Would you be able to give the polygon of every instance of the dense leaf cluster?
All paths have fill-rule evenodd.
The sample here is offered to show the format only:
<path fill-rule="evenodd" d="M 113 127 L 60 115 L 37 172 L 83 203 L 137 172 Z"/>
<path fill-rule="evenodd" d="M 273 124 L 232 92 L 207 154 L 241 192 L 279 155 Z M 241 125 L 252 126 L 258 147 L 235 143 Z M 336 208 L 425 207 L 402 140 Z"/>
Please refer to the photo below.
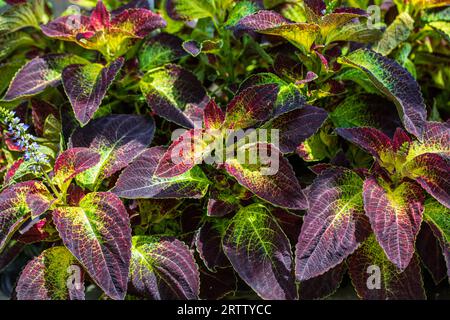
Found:
<path fill-rule="evenodd" d="M 55 2 L 43 0 L 0 0 L 0 118 L 1 130 L 0 251 L 0 290 L 7 296 L 19 299 L 213 299 L 225 298 L 312 299 L 329 297 L 342 285 L 363 299 L 424 299 L 449 294 L 450 245 L 450 0 L 159 0 L 82 0 L 61 10 Z M 243 136 L 229 136 L 236 132 L 245 132 Z"/>

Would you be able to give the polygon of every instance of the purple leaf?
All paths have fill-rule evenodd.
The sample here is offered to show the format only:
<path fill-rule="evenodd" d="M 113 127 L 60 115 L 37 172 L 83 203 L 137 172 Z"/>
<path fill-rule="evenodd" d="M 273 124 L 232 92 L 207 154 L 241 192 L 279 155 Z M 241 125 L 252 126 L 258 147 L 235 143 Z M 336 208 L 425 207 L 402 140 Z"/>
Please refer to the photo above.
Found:
<path fill-rule="evenodd" d="M 437 122 L 426 122 L 425 127 L 423 141 L 421 142 L 413 142 L 411 145 L 411 149 L 408 155 L 410 158 L 426 153 L 435 153 L 446 157 L 450 159 L 450 123 L 448 122 L 443 123 Z"/>
<path fill-rule="evenodd" d="M 207 222 L 196 232 L 195 241 L 195 245 L 200 257 L 205 265 L 208 269 L 215 272 L 217 268 L 224 268 L 229 266 L 229 262 L 223 251 L 221 247 L 222 236 L 220 228 L 222 226 L 218 223 L 216 224 L 213 222 Z"/>
<path fill-rule="evenodd" d="M 3 100 L 10 101 L 19 98 L 35 95 L 41 92 L 46 88 L 50 86 L 54 86 L 58 85 L 61 79 L 61 74 L 64 68 L 72 64 L 86 64 L 88 61 L 80 57 L 74 55 L 56 54 L 51 54 L 40 57 L 36 57 L 23 66 L 15 75 L 3 99 Z"/>
<path fill-rule="evenodd" d="M 31 213 L 31 219 L 34 219 L 38 217 L 44 213 L 48 210 L 55 199 L 47 192 L 48 193 L 28 193 L 26 196 L 26 203 Z"/>
<path fill-rule="evenodd" d="M 116 47 L 120 47 L 127 38 L 143 38 L 149 33 L 157 28 L 162 28 L 166 26 L 166 22 L 160 15 L 156 14 L 149 10 L 140 8 L 135 8 L 123 10 L 110 19 L 110 14 L 101 2 L 98 2 L 96 7 L 92 12 L 90 17 L 79 15 L 71 15 L 60 17 L 40 27 L 46 36 L 67 41 L 73 41 L 82 46 L 89 49 L 98 49 L 103 52 L 104 46 L 111 42 L 116 42 L 112 44 Z M 90 39 L 94 40 L 93 42 L 87 41 L 88 42 L 79 41 L 82 39 Z"/>
<path fill-rule="evenodd" d="M 259 204 L 254 204 L 241 209 L 234 217 L 231 221 L 226 231 L 223 241 L 224 252 L 231 262 L 235 270 L 244 281 L 263 299 L 290 300 L 297 298 L 296 286 L 292 268 L 292 260 L 291 247 L 288 239 L 276 221 L 265 207 Z"/>
<path fill-rule="evenodd" d="M 370 177 L 365 180 L 363 193 L 364 203 L 364 208 L 379 243 L 385 252 L 389 260 L 401 270 L 405 270 L 408 266 L 413 256 L 415 240 L 418 233 L 422 219 L 424 198 L 422 190 L 414 183 L 405 181 L 393 190 L 385 183 L 381 184 L 375 177 Z"/>
<path fill-rule="evenodd" d="M 346 270 L 345 262 L 343 262 L 332 269 L 319 276 L 310 279 L 305 281 L 300 282 L 299 297 L 302 300 L 322 299 L 327 297 L 333 294 L 338 289 L 340 285 Z"/>
<path fill-rule="evenodd" d="M 153 12 L 149 10 L 140 8 L 130 9 L 123 11 L 117 15 L 111 20 L 111 24 L 113 29 L 118 29 L 123 32 L 127 32 L 132 34 L 136 37 L 141 38 L 145 37 L 148 34 L 158 28 L 162 28 L 166 27 L 167 23 L 160 15 Z"/>
<path fill-rule="evenodd" d="M 297 146 L 318 131 L 319 129 L 327 118 L 327 112 L 323 109 L 308 105 L 305 105 L 305 107 L 283 114 L 274 119 L 268 123 L 264 124 L 262 128 L 279 129 L 279 148 L 282 153 L 294 152 Z"/>
<path fill-rule="evenodd" d="M 438 284 L 447 277 L 447 269 L 441 246 L 439 241 L 434 234 L 432 230 L 427 223 L 423 223 L 417 238 L 416 245 L 417 251 L 419 255 L 425 266 L 430 273 L 432 277 L 436 286 Z"/>
<path fill-rule="evenodd" d="M 297 243 L 301 228 L 304 218 L 285 209 L 279 208 L 273 208 L 271 212 L 290 241 L 290 243 L 294 245 Z"/>
<path fill-rule="evenodd" d="M 131 254 L 131 232 L 129 216 L 121 200 L 114 194 L 107 192 L 94 192 L 88 194 L 81 199 L 78 206 L 70 207 L 71 206 L 59 207 L 53 211 L 53 220 L 61 238 L 64 244 L 83 266 L 90 276 L 107 295 L 114 299 L 123 299 L 126 293 Z"/>
<path fill-rule="evenodd" d="M 25 0 L 5 0 L 6 3 L 10 5 L 16 5 L 28 2 Z"/>
<path fill-rule="evenodd" d="M 275 27 L 285 24 L 289 23 L 289 21 L 279 14 L 273 11 L 262 10 L 247 16 L 241 19 L 233 28 L 236 34 L 240 34 L 244 32 L 253 32 Z"/>
<path fill-rule="evenodd" d="M 186 40 L 188 41 L 184 41 L 182 45 L 183 49 L 192 56 L 195 57 L 197 57 L 201 52 L 202 51 L 201 44 L 194 40 Z"/>
<path fill-rule="evenodd" d="M 210 198 L 208 201 L 207 208 L 207 214 L 208 216 L 217 217 L 222 217 L 232 212 L 237 208 L 236 204 L 230 203 L 226 201 L 223 200 Z"/>
<path fill-rule="evenodd" d="M 311 71 L 308 71 L 304 79 L 296 81 L 296 84 L 301 85 L 306 84 L 315 80 L 318 78 L 318 75 L 315 73 Z"/>
<path fill-rule="evenodd" d="M 450 122 L 427 122 L 425 126 L 424 137 L 424 143 L 431 143 L 449 147 L 450 143 Z"/>
<path fill-rule="evenodd" d="M 132 0 L 127 3 L 112 11 L 112 15 L 116 15 L 122 12 L 127 9 L 141 8 L 144 9 L 150 10 L 151 8 L 148 1 L 146 0 Z"/>
<path fill-rule="evenodd" d="M 175 177 L 188 171 L 203 160 L 203 152 L 208 147 L 208 143 L 203 140 L 205 130 L 199 129 L 191 129 L 182 134 L 174 141 L 172 143 L 160 160 L 158 165 L 154 174 L 158 177 L 167 178 Z"/>
<path fill-rule="evenodd" d="M 325 170 L 315 179 L 308 192 L 309 208 L 305 216 L 296 248 L 296 276 L 298 280 L 303 281 L 319 276 L 341 263 L 345 258 L 356 250 L 362 240 L 360 225 L 365 220 L 362 193 L 363 181 L 357 174 L 350 170 L 338 167 Z"/>
<path fill-rule="evenodd" d="M 403 152 L 408 151 L 404 149 L 405 144 L 406 144 L 409 150 L 409 146 L 412 140 L 411 139 L 405 131 L 401 128 L 397 128 L 394 134 L 392 141 L 393 148 L 395 152 L 399 151 Z"/>
<path fill-rule="evenodd" d="M 273 108 L 266 117 L 266 120 L 279 116 L 290 111 L 302 108 L 306 106 L 306 102 L 300 91 L 293 83 L 289 83 L 284 81 L 272 73 L 259 73 L 249 77 L 243 82 L 240 85 L 237 95 L 238 95 L 245 90 L 254 86 L 269 85 L 276 85 L 278 89 L 276 99 L 274 102 Z"/>
<path fill-rule="evenodd" d="M 19 170 L 23 163 L 24 165 L 24 160 L 25 159 L 21 158 L 11 164 L 11 165 L 6 172 L 4 176 L 4 185 L 8 185 L 12 183 L 14 180 L 16 174 Z"/>
<path fill-rule="evenodd" d="M 82 125 L 88 123 L 100 105 L 109 87 L 116 77 L 124 62 L 124 58 L 119 58 L 105 67 L 96 63 L 84 65 L 71 65 L 64 69 L 62 75 L 62 79 L 65 91 L 70 101 L 77 119 Z"/>
<path fill-rule="evenodd" d="M 121 115 L 113 115 L 93 120 L 85 127 L 76 129 L 70 138 L 69 147 L 86 147 L 100 154 L 100 161 L 96 166 L 77 177 L 77 181 L 83 185 L 91 188 L 102 179 L 107 178 L 125 167 L 147 147 L 152 141 L 155 128 L 153 119 L 144 116 L 123 114 Z"/>
<path fill-rule="evenodd" d="M 320 0 L 304 0 L 304 4 L 315 14 L 319 17 L 324 15 L 326 12 L 326 4 L 324 1 Z"/>
<path fill-rule="evenodd" d="M 157 238 L 145 236 L 138 236 L 133 238 L 132 256 L 130 270 L 130 283 L 132 290 L 142 296 L 155 300 L 169 300 L 174 299 L 178 300 L 193 299 L 198 299 L 200 283 L 199 278 L 199 272 L 192 253 L 184 243 L 174 238 Z"/>
<path fill-rule="evenodd" d="M 48 37 L 55 38 L 68 41 L 74 41 L 78 33 L 85 32 L 89 30 L 90 18 L 86 16 L 80 15 L 66 15 L 58 18 L 44 25 L 41 25 L 41 29 L 44 34 Z"/>
<path fill-rule="evenodd" d="M 369 14 L 364 10 L 359 8 L 345 7 L 339 7 L 334 10 L 333 13 L 351 13 L 363 16 L 369 16 Z"/>
<path fill-rule="evenodd" d="M 441 203 L 448 208 L 450 208 L 450 165 L 448 160 L 437 154 L 430 153 L 426 153 L 416 157 L 405 165 L 402 169 L 403 174 L 406 176 L 416 180 L 426 191 Z"/>
<path fill-rule="evenodd" d="M 97 31 L 109 28 L 111 24 L 110 23 L 110 14 L 108 10 L 106 8 L 102 1 L 98 1 L 95 8 L 94 9 L 91 13 L 90 18 L 90 24 L 92 28 L 96 31 Z"/>
<path fill-rule="evenodd" d="M 42 136 L 44 132 L 45 122 L 48 116 L 51 115 L 58 119 L 59 117 L 59 112 L 57 108 L 51 104 L 43 100 L 31 99 L 32 116 L 32 120 L 35 131 L 38 136 Z"/>
<path fill-rule="evenodd" d="M 205 193 L 210 183 L 200 168 L 196 167 L 183 174 L 173 178 L 159 178 L 153 175 L 159 162 L 166 150 L 161 147 L 154 147 L 147 150 L 123 171 L 112 190 L 116 194 L 121 197 L 134 199 L 139 198 L 201 198 Z"/>
<path fill-rule="evenodd" d="M 219 106 L 217 105 L 213 99 L 212 98 L 206 106 L 204 112 L 204 125 L 206 129 L 220 129 L 225 119 L 225 116 L 223 112 Z"/>
<path fill-rule="evenodd" d="M 342 137 L 366 151 L 376 158 L 378 159 L 382 158 L 385 154 L 389 153 L 393 148 L 390 138 L 382 132 L 377 129 L 369 127 L 363 127 L 361 128 L 337 128 L 336 132 Z"/>
<path fill-rule="evenodd" d="M 227 267 L 229 268 L 219 269 L 215 272 L 211 272 L 207 270 L 200 269 L 200 299 L 213 300 L 221 299 L 222 298 L 229 294 L 231 294 L 237 290 L 237 280 L 234 271 L 232 267 Z"/>
<path fill-rule="evenodd" d="M 256 143 L 242 146 L 238 150 L 238 154 L 255 155 L 256 163 L 251 163 L 251 159 L 247 159 L 241 163 L 238 158 L 231 158 L 226 160 L 225 167 L 228 173 L 234 177 L 238 182 L 259 197 L 277 206 L 293 209 L 304 209 L 307 205 L 306 199 L 302 191 L 291 165 L 273 145 L 265 143 Z M 270 153 L 270 157 L 266 156 Z"/>

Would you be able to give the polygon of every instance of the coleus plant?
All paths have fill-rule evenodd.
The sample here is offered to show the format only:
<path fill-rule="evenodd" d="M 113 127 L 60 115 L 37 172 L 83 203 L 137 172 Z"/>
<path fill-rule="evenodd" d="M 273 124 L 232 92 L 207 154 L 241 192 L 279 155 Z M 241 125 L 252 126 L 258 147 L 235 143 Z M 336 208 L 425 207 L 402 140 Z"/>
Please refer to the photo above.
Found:
<path fill-rule="evenodd" d="M 362 299 L 424 299 L 447 287 L 450 267 L 450 177 L 449 72 L 448 0 L 376 2 L 379 20 L 365 1 L 294 1 L 174 0 L 156 1 L 152 8 L 147 1 L 73 1 L 84 8 L 56 14 L 50 1 L 0 1 L 0 62 L 0 121 L 2 127 L 0 161 L 2 183 L 0 193 L 0 289 L 16 299 L 217 299 L 221 298 L 314 299 L 340 294 L 339 286 L 350 287 Z"/>
<path fill-rule="evenodd" d="M 100 105 L 109 87 L 122 67 L 124 61 L 123 56 L 129 48 L 130 42 L 134 39 L 140 39 L 155 29 L 165 26 L 165 21 L 158 15 L 146 9 L 126 9 L 111 18 L 110 13 L 100 0 L 89 17 L 82 15 L 69 15 L 58 18 L 40 27 L 43 33 L 48 37 L 67 41 L 72 41 L 85 48 L 100 51 L 108 64 L 93 63 L 81 57 L 71 54 L 52 54 L 34 58 L 20 69 L 14 77 L 3 99 L 9 101 L 39 93 L 49 86 L 54 86 L 62 81 L 66 93 L 72 106 L 77 120 L 84 125 L 90 120 Z"/>

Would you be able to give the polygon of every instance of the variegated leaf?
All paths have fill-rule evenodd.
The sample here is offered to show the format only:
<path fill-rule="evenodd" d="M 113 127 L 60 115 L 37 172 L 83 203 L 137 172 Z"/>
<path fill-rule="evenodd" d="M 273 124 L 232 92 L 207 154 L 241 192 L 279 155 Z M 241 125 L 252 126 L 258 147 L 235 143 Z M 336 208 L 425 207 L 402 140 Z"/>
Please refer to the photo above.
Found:
<path fill-rule="evenodd" d="M 83 270 L 73 255 L 64 247 L 57 246 L 45 250 L 26 265 L 19 278 L 16 288 L 16 295 L 18 300 L 84 300 L 85 296 L 83 278 Z"/>
<path fill-rule="evenodd" d="M 308 190 L 308 196 L 309 208 L 304 220 L 296 248 L 296 276 L 298 280 L 304 281 L 321 275 L 339 264 L 358 247 L 363 238 L 361 224 L 365 220 L 362 194 L 363 186 L 363 181 L 358 175 L 350 170 L 337 167 L 328 169 L 319 175 Z"/>
<path fill-rule="evenodd" d="M 422 191 L 419 186 L 414 183 L 406 181 L 395 188 L 391 188 L 388 184 L 380 181 L 373 177 L 370 177 L 365 180 L 363 194 L 365 211 L 370 221 L 373 230 L 377 239 L 387 256 L 389 260 L 401 270 L 405 270 L 408 266 L 414 254 L 415 248 L 415 240 L 420 228 L 422 220 L 424 196 Z"/>
<path fill-rule="evenodd" d="M 132 290 L 141 296 L 149 298 L 153 300 L 169 300 L 174 299 L 178 300 L 193 299 L 198 299 L 200 283 L 198 268 L 192 253 L 186 245 L 179 240 L 172 238 L 158 238 L 146 236 L 135 236 L 133 240 L 132 254 L 130 270 L 130 284 Z"/>
<path fill-rule="evenodd" d="M 59 207 L 52 212 L 53 220 L 64 244 L 83 266 L 90 276 L 108 296 L 114 299 L 123 299 L 126 293 L 131 254 L 131 232 L 129 216 L 121 200 L 114 194 L 107 192 L 96 192 L 88 194 L 82 198 L 77 206 L 65 206 Z"/>
<path fill-rule="evenodd" d="M 172 178 L 160 178 L 155 176 L 154 173 L 159 162 L 166 150 L 162 147 L 154 147 L 147 150 L 123 171 L 112 190 L 116 194 L 121 197 L 134 199 L 135 198 L 199 198 L 203 197 L 210 183 L 206 176 L 198 166 L 183 174 Z"/>
<path fill-rule="evenodd" d="M 231 262 L 234 268 L 241 278 L 263 299 L 273 299 L 284 300 L 296 299 L 297 295 L 292 268 L 293 261 L 292 260 L 291 247 L 288 239 L 274 218 L 266 208 L 260 204 L 254 204 L 243 208 L 233 217 L 226 231 L 223 241 L 224 252 Z"/>

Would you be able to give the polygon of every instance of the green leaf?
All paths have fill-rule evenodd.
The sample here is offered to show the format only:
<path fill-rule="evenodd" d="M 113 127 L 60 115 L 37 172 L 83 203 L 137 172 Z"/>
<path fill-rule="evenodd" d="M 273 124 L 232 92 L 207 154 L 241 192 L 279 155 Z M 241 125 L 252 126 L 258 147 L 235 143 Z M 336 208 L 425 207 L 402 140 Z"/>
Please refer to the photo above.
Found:
<path fill-rule="evenodd" d="M 4 94 L 3 93 L 7 88 L 8 87 L 11 80 L 23 64 L 24 60 L 17 58 L 17 62 L 14 58 L 14 61 L 9 61 L 4 63 L 0 65 L 0 73 L 2 76 L 0 80 L 0 95 Z"/>
<path fill-rule="evenodd" d="M 19 30 L 18 32 L 14 32 L 5 34 L 0 34 L 0 61 L 9 55 L 17 49 L 21 47 L 35 45 L 36 41 L 28 34 Z"/>
<path fill-rule="evenodd" d="M 421 20 L 425 22 L 442 21 L 450 21 L 450 6 L 449 6 L 444 9 L 439 11 L 433 10 L 426 11 L 422 16 Z"/>
<path fill-rule="evenodd" d="M 48 155 L 50 159 L 55 159 L 61 147 L 62 131 L 62 127 L 61 123 L 54 115 L 50 114 L 45 120 L 43 128 L 43 132 L 42 137 L 35 138 L 39 145 L 40 149 L 44 154 Z"/>
<path fill-rule="evenodd" d="M 393 134 L 397 127 L 401 126 L 400 120 L 397 115 L 395 108 L 393 104 L 378 96 L 374 95 L 361 94 L 361 95 L 354 94 L 349 96 L 337 106 L 335 110 L 329 114 L 329 116 L 336 128 L 365 127 L 374 127 L 388 133 Z"/>
<path fill-rule="evenodd" d="M 172 15 L 178 19 L 187 20 L 199 19 L 209 17 L 213 17 L 215 13 L 216 9 L 216 0 L 194 0 L 196 1 L 188 0 L 173 0 L 169 3 L 174 7 L 172 8 L 173 12 Z"/>
<path fill-rule="evenodd" d="M 49 18 L 46 13 L 45 8 L 46 5 L 44 0 L 33 0 L 33 1 L 24 3 L 13 6 L 7 11 L 0 15 L 0 33 L 8 33 L 12 32 L 28 27 L 32 27 L 39 30 L 40 29 L 39 25 L 43 23 L 47 23 Z"/>
<path fill-rule="evenodd" d="M 411 2 L 412 6 L 416 9 L 427 9 L 431 8 L 447 6 L 450 5 L 450 1 L 448 0 L 411 0 Z"/>
<path fill-rule="evenodd" d="M 296 151 L 299 156 L 305 161 L 309 162 L 314 161 L 318 161 L 322 160 L 326 158 L 332 158 L 337 150 L 337 145 L 338 139 L 336 135 L 328 133 L 325 127 L 318 132 L 307 139 L 298 146 Z"/>
<path fill-rule="evenodd" d="M 258 6 L 253 2 L 248 0 L 244 0 L 236 3 L 229 13 L 228 17 L 224 26 L 228 27 L 236 25 L 238 21 L 245 17 L 258 11 Z"/>
<path fill-rule="evenodd" d="M 380 40 L 374 47 L 374 51 L 386 56 L 401 43 L 407 40 L 412 31 L 414 27 L 414 20 L 407 12 L 403 12 L 396 17 L 396 18 L 388 27 L 383 34 L 382 38 Z"/>
<path fill-rule="evenodd" d="M 450 213 L 450 209 L 445 207 L 433 198 L 430 198 L 425 201 L 424 220 L 428 223 L 433 233 L 438 240 L 442 249 L 442 250 L 447 267 L 447 274 L 450 279 L 450 218 L 449 220 Z"/>
<path fill-rule="evenodd" d="M 349 23 L 339 28 L 332 30 L 326 35 L 325 44 L 328 44 L 332 42 L 343 41 L 348 41 L 364 43 L 370 43 L 381 39 L 382 33 L 379 28 L 373 26 L 369 28 L 367 24 L 359 23 Z"/>
<path fill-rule="evenodd" d="M 184 21 L 180 21 L 172 19 L 172 17 L 168 15 L 173 14 L 170 10 L 169 4 L 171 3 L 171 0 L 162 0 L 161 2 L 160 9 L 161 7 L 160 13 L 163 18 L 167 23 L 167 25 L 164 31 L 171 34 L 174 34 L 180 31 L 185 25 Z"/>
<path fill-rule="evenodd" d="M 361 87 L 368 93 L 375 94 L 379 94 L 379 91 L 366 74 L 362 71 L 358 69 L 343 69 L 335 78 L 336 80 L 347 81 L 352 81 L 354 82 Z"/>
<path fill-rule="evenodd" d="M 445 241 L 449 247 L 450 243 L 450 209 L 445 207 L 433 198 L 430 198 L 425 201 L 424 220 L 434 224 L 440 231 L 443 237 L 443 238 L 439 240 L 445 240 Z"/>
<path fill-rule="evenodd" d="M 285 24 L 271 28 L 260 30 L 258 32 L 269 35 L 273 35 L 283 37 L 301 50 L 302 52 L 307 53 L 309 52 L 312 45 L 316 39 L 320 34 L 320 29 L 319 25 L 315 24 L 307 23 L 294 23 L 292 24 Z"/>
<path fill-rule="evenodd" d="M 449 41 L 450 41 L 450 22 L 444 21 L 437 21 L 433 22 L 430 22 L 429 24 L 432 28 L 436 30 L 440 33 Z"/>
<path fill-rule="evenodd" d="M 182 40 L 176 36 L 169 34 L 165 33 L 161 33 L 144 42 L 141 47 L 138 53 L 139 65 L 141 70 L 146 71 L 173 61 L 182 57 L 186 55 L 181 46 L 182 44 Z"/>
<path fill-rule="evenodd" d="M 416 79 L 417 79 L 417 74 L 415 66 L 415 64 L 408 58 L 412 50 L 412 46 L 409 42 L 405 42 L 401 44 L 400 44 L 394 56 L 395 60 L 402 66 L 410 72 L 412 76 Z"/>
<path fill-rule="evenodd" d="M 319 21 L 320 30 L 322 37 L 326 38 L 329 33 L 344 26 L 344 25 L 348 23 L 352 20 L 356 18 L 360 18 L 363 16 L 360 14 L 343 12 L 341 13 L 332 13 L 324 15 Z"/>

